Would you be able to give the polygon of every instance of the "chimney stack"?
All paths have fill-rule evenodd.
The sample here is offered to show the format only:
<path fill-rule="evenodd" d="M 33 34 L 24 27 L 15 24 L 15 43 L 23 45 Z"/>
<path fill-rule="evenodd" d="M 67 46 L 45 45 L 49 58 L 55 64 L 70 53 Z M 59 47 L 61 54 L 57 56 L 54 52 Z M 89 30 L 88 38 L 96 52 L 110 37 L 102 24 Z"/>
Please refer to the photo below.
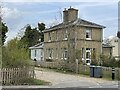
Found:
<path fill-rule="evenodd" d="M 66 22 L 64 23 L 68 22 L 68 10 L 66 10 L 66 7 L 63 12 L 63 22 Z"/>
<path fill-rule="evenodd" d="M 64 22 L 67 23 L 65 22 L 75 21 L 78 17 L 78 10 L 73 8 L 72 9 L 70 5 L 70 7 L 67 11 L 65 7 L 65 10 L 63 12 L 63 22 Z"/>

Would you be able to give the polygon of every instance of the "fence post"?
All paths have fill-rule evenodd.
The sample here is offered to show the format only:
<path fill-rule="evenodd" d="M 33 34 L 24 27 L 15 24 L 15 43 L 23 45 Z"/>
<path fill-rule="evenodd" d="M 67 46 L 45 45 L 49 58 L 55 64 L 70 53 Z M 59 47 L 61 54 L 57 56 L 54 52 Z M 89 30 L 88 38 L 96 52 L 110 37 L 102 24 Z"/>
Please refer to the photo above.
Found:
<path fill-rule="evenodd" d="M 76 59 L 76 73 L 78 73 L 78 59 Z"/>
<path fill-rule="evenodd" d="M 115 68 L 112 67 L 112 80 L 116 79 L 115 78 Z"/>

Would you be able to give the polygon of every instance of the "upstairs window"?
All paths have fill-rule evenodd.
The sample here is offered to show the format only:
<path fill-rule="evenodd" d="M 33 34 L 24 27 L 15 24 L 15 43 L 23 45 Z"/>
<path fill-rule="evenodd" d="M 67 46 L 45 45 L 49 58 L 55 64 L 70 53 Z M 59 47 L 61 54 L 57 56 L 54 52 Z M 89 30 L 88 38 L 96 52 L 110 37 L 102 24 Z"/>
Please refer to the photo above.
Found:
<path fill-rule="evenodd" d="M 56 42 L 58 39 L 58 32 L 56 30 Z"/>
<path fill-rule="evenodd" d="M 68 38 L 68 33 L 66 29 L 64 35 L 64 40 L 67 40 Z"/>
<path fill-rule="evenodd" d="M 48 36 L 49 41 L 51 41 L 51 33 L 49 31 Z"/>
<path fill-rule="evenodd" d="M 114 39 L 114 42 L 118 42 L 117 38 L 115 41 Z"/>
<path fill-rule="evenodd" d="M 87 40 L 91 40 L 91 30 L 92 32 L 91 28 L 86 28 L 86 38 Z"/>

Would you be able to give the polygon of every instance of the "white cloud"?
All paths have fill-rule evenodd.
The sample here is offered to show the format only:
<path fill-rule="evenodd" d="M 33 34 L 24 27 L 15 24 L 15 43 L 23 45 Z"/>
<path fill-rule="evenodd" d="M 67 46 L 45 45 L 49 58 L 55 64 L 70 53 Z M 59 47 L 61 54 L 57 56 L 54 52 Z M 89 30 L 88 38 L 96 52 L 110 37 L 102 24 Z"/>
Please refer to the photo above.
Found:
<path fill-rule="evenodd" d="M 10 18 L 14 19 L 19 17 L 20 15 L 21 17 L 21 12 L 19 10 L 15 8 L 11 9 L 6 7 L 3 7 L 2 10 L 2 14 L 4 19 Z"/>

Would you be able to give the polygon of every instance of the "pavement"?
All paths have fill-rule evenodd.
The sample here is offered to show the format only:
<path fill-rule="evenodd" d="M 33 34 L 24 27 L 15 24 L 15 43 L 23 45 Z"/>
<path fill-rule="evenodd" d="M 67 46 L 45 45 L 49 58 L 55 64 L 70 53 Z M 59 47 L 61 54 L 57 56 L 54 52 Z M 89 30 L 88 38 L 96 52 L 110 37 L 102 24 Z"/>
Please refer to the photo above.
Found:
<path fill-rule="evenodd" d="M 36 78 L 41 80 L 45 80 L 46 81 L 51 82 L 51 85 L 50 85 L 46 87 L 45 85 L 45 88 L 74 88 L 72 87 L 76 88 L 74 87 L 79 88 L 118 88 L 118 81 L 112 81 L 99 78 L 87 77 L 76 74 L 74 75 L 61 73 L 59 72 L 55 72 L 55 71 L 43 68 L 36 68 L 35 70 Z"/>

